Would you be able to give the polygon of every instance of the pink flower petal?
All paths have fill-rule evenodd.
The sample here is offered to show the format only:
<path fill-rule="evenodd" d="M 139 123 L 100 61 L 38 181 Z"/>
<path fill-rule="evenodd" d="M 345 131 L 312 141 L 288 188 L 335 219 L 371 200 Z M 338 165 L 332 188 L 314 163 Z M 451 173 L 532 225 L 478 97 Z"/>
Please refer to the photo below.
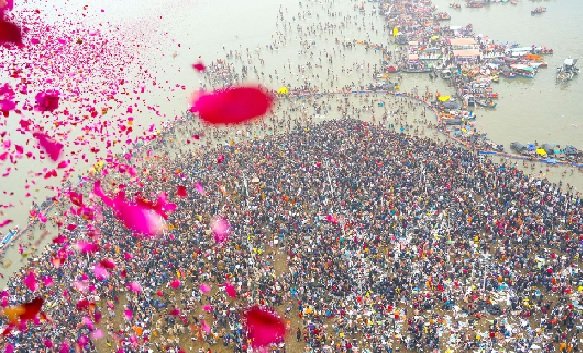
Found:
<path fill-rule="evenodd" d="M 176 279 L 170 282 L 170 286 L 174 289 L 180 288 L 181 284 L 180 280 Z"/>
<path fill-rule="evenodd" d="M 103 258 L 105 259 L 100 260 L 99 264 L 103 267 L 107 269 L 113 269 L 117 266 L 115 266 L 115 262 L 112 259 L 108 258 Z"/>
<path fill-rule="evenodd" d="M 201 320 L 201 328 L 205 333 L 210 334 L 211 332 L 211 328 L 206 321 L 207 320 L 203 320 L 205 319 Z"/>
<path fill-rule="evenodd" d="M 189 195 L 187 195 L 187 190 L 185 186 L 183 186 L 179 185 L 177 188 L 177 196 L 180 197 L 185 198 Z"/>
<path fill-rule="evenodd" d="M 36 104 L 35 109 L 42 112 L 47 111 L 53 111 L 57 109 L 59 105 L 59 92 L 54 90 L 46 90 L 48 91 L 38 93 L 35 97 Z"/>
<path fill-rule="evenodd" d="M 70 347 L 68 343 L 64 342 L 60 345 L 59 349 L 59 353 L 69 353 L 70 349 Z"/>
<path fill-rule="evenodd" d="M 26 276 L 23 281 L 27 288 L 32 292 L 33 292 L 37 289 L 36 274 L 32 271 L 30 271 Z"/>
<path fill-rule="evenodd" d="M 133 316 L 133 311 L 130 309 L 124 309 L 123 314 L 124 312 L 124 318 L 129 321 L 132 320 Z"/>
<path fill-rule="evenodd" d="M 203 294 L 207 294 L 210 293 L 211 289 L 211 286 L 207 285 L 209 284 L 201 283 L 199 287 L 199 289 Z"/>
<path fill-rule="evenodd" d="M 212 310 L 212 306 L 210 305 L 204 305 L 203 307 L 202 305 L 202 310 L 209 312 L 213 311 Z"/>
<path fill-rule="evenodd" d="M 54 282 L 51 276 L 44 276 L 43 278 L 42 276 L 43 283 L 46 287 L 50 287 L 50 286 L 54 285 Z"/>
<path fill-rule="evenodd" d="M 285 336 L 286 328 L 285 322 L 282 319 L 267 311 L 255 306 L 245 312 L 245 320 L 248 336 L 252 341 L 252 347 L 262 347 L 273 343 L 277 343 L 283 341 Z"/>
<path fill-rule="evenodd" d="M 91 339 L 95 341 L 96 340 L 102 339 L 104 335 L 102 330 L 101 329 L 97 329 L 91 332 Z"/>
<path fill-rule="evenodd" d="M 94 274 L 97 280 L 104 281 L 102 280 L 106 280 L 109 278 L 109 274 L 108 270 L 100 265 L 96 265 L 94 268 Z"/>
<path fill-rule="evenodd" d="M 230 229 L 230 224 L 225 218 L 217 217 L 212 220 L 211 225 L 211 229 L 216 243 L 221 243 L 225 242 L 228 238 L 229 233 Z"/>
<path fill-rule="evenodd" d="M 141 285 L 137 282 L 130 282 L 127 287 L 132 292 L 137 294 L 142 292 L 143 289 Z"/>
<path fill-rule="evenodd" d="M 142 199 L 138 199 L 136 204 L 129 203 L 119 196 L 113 199 L 105 195 L 102 190 L 98 181 L 94 187 L 94 192 L 105 204 L 113 209 L 117 218 L 121 220 L 127 228 L 137 233 L 152 236 L 162 234 L 166 228 L 165 218 L 167 218 L 166 211 L 171 211 L 175 210 L 176 206 L 167 202 L 164 195 L 159 196 L 156 205 Z"/>
<path fill-rule="evenodd" d="M 228 282 L 223 283 L 225 287 L 225 291 L 229 297 L 234 298 L 236 298 L 237 294 L 237 293 L 234 286 Z"/>
<path fill-rule="evenodd" d="M 204 195 L 204 189 L 202 185 L 202 184 L 197 182 L 195 185 L 196 190 L 199 194 Z"/>
<path fill-rule="evenodd" d="M 22 33 L 21 28 L 11 22 L 7 22 L 3 20 L 1 15 L 3 11 L 0 11 L 0 45 L 10 43 L 18 45 L 22 45 Z"/>
<path fill-rule="evenodd" d="M 60 155 L 64 146 L 62 144 L 58 143 L 53 139 L 43 133 L 36 133 L 32 135 L 38 140 L 41 147 L 45 150 L 47 154 L 53 161 L 57 161 L 60 157 Z"/>
<path fill-rule="evenodd" d="M 238 87 L 231 87 L 214 91 L 208 94 L 202 94 L 194 101 L 191 110 L 193 112 L 197 112 L 202 120 L 211 124 L 237 124 L 257 118 L 267 113 L 273 105 L 274 98 L 262 87 L 244 86 Z"/>
<path fill-rule="evenodd" d="M 200 61 L 198 61 L 192 65 L 193 69 L 200 72 L 205 71 L 206 67 L 202 62 L 202 61 L 198 60 Z"/>

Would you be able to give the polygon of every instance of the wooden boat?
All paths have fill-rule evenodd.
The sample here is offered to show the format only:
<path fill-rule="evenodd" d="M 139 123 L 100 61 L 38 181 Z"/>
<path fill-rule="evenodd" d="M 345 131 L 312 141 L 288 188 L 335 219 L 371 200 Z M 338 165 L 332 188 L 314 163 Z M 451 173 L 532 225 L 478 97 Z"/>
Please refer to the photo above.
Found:
<path fill-rule="evenodd" d="M 533 10 L 531 10 L 531 15 L 541 14 L 545 12 L 546 12 L 546 8 L 542 7 L 538 7 Z"/>
<path fill-rule="evenodd" d="M 471 8 L 482 8 L 484 7 L 484 3 L 480 2 L 468 2 L 466 5 L 466 7 Z"/>
<path fill-rule="evenodd" d="M 495 109 L 497 105 L 497 103 L 490 99 L 486 100 L 476 100 L 476 104 L 481 107 L 484 108 L 491 109 Z"/>

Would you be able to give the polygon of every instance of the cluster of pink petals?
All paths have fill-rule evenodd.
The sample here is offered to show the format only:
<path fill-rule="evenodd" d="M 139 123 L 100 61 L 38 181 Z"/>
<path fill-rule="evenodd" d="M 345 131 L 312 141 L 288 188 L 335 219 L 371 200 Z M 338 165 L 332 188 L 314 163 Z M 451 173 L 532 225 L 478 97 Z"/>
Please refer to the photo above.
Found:
<path fill-rule="evenodd" d="M 286 324 L 282 319 L 271 313 L 257 306 L 255 306 L 245 311 L 245 322 L 248 336 L 252 341 L 252 347 L 263 347 L 273 343 L 277 343 L 283 341 L 286 333 Z"/>
<path fill-rule="evenodd" d="M 238 124 L 255 119 L 264 115 L 272 108 L 274 100 L 272 95 L 265 89 L 259 86 L 241 86 L 239 87 L 232 87 L 216 90 L 206 94 L 204 93 L 199 95 L 194 100 L 191 109 L 192 112 L 196 112 L 204 122 L 211 124 L 220 124 L 225 125 L 234 124 Z"/>
<path fill-rule="evenodd" d="M 214 239 L 216 243 L 223 243 L 228 240 L 229 233 L 230 229 L 230 223 L 225 219 L 221 217 L 215 217 L 211 222 L 211 230 L 213 234 Z"/>
<path fill-rule="evenodd" d="M 162 234 L 166 228 L 166 224 L 165 220 L 167 217 L 166 211 L 173 211 L 176 206 L 167 203 L 165 196 L 159 197 L 158 202 L 154 205 L 148 203 L 141 199 L 134 203 L 129 202 L 125 200 L 124 195 L 120 193 L 117 197 L 113 199 L 105 195 L 101 188 L 100 183 L 96 182 L 94 189 L 94 194 L 101 198 L 103 202 L 114 210 L 116 217 L 122 221 L 127 228 L 137 233 L 149 236 L 153 236 Z"/>

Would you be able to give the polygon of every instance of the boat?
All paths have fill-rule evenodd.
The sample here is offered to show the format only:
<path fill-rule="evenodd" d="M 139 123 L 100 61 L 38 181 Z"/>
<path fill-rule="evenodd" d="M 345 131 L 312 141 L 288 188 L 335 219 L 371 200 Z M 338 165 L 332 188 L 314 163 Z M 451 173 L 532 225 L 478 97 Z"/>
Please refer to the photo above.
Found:
<path fill-rule="evenodd" d="M 3 237 L 0 243 L 0 248 L 4 248 L 6 246 L 16 237 L 19 232 L 19 227 L 18 225 L 14 228 L 9 230 L 7 234 Z"/>
<path fill-rule="evenodd" d="M 455 9 L 456 9 L 460 10 L 462 7 L 463 6 L 459 3 L 450 3 L 449 6 L 450 8 Z"/>
<path fill-rule="evenodd" d="M 541 14 L 545 12 L 546 12 L 546 8 L 542 7 L 538 7 L 533 10 L 531 10 L 531 15 Z"/>
<path fill-rule="evenodd" d="M 579 73 L 579 69 L 576 67 L 577 59 L 569 58 L 565 59 L 561 67 L 557 68 L 557 74 L 556 78 L 557 82 L 563 83 L 571 80 Z"/>
<path fill-rule="evenodd" d="M 484 7 L 484 3 L 480 2 L 476 2 L 470 1 L 471 2 L 467 2 L 466 7 L 471 8 L 482 8 Z"/>
<path fill-rule="evenodd" d="M 435 12 L 434 19 L 437 21 L 447 21 L 451 20 L 451 15 L 450 15 L 446 12 L 437 12 L 436 14 Z"/>
<path fill-rule="evenodd" d="M 476 104 L 481 107 L 489 109 L 495 109 L 497 105 L 498 104 L 491 99 L 486 99 L 488 100 L 476 100 Z"/>
<path fill-rule="evenodd" d="M 517 76 L 529 78 L 534 78 L 536 74 L 536 69 L 529 65 L 525 64 L 513 64 L 510 66 Z"/>

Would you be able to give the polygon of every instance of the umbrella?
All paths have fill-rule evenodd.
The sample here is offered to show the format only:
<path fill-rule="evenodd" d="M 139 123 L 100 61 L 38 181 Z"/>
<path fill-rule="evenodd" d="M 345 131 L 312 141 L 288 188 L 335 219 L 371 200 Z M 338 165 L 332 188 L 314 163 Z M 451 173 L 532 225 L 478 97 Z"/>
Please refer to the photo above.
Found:
<path fill-rule="evenodd" d="M 449 101 L 451 98 L 451 96 L 449 95 L 445 96 L 439 96 L 438 99 L 439 101 L 444 102 Z"/>
<path fill-rule="evenodd" d="M 289 89 L 287 87 L 283 86 L 277 89 L 277 94 L 284 95 L 290 94 L 289 93 Z"/>

